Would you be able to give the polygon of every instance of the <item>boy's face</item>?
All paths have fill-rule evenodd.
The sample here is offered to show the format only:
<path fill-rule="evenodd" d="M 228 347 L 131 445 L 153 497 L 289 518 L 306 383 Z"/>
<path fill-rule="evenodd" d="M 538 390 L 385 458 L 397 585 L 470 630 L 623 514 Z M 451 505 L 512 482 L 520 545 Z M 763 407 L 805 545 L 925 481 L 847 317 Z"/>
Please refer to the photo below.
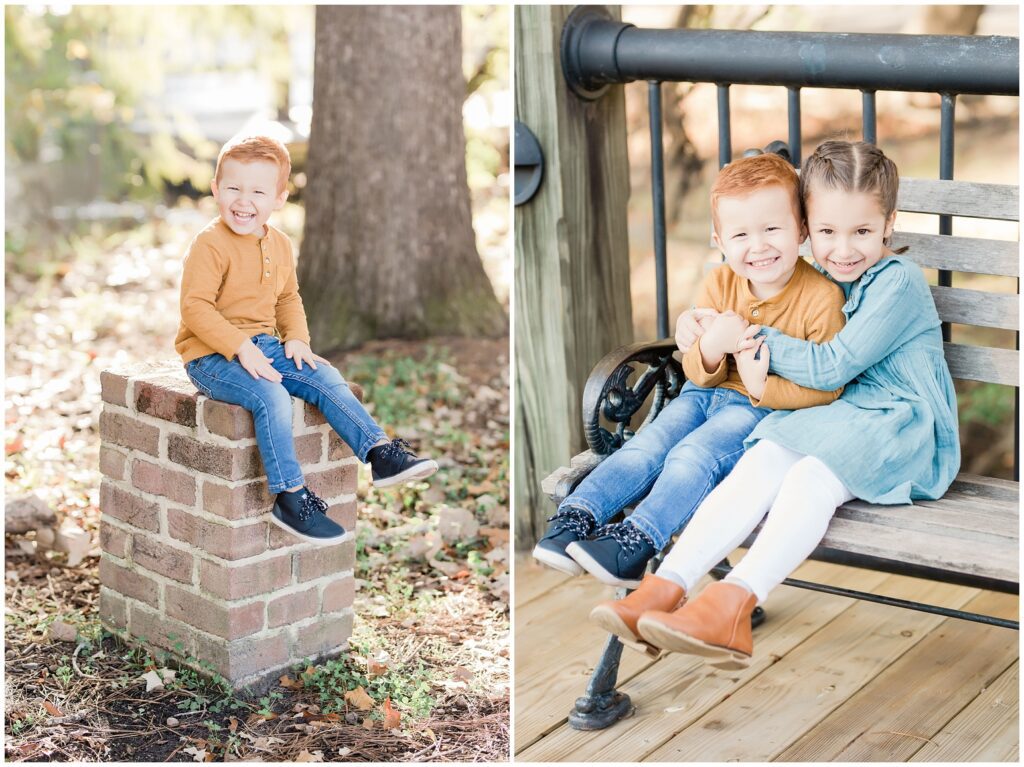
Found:
<path fill-rule="evenodd" d="M 730 268 L 739 276 L 748 280 L 758 293 L 772 294 L 785 287 L 792 275 L 799 255 L 799 246 L 806 236 L 806 230 L 794 212 L 791 195 L 781 186 L 770 186 L 743 196 L 721 196 L 717 202 L 718 231 L 713 234 L 714 243 L 721 249 Z"/>
<path fill-rule="evenodd" d="M 283 206 L 287 198 L 287 189 L 278 193 L 279 173 L 278 165 L 272 161 L 260 160 L 244 163 L 229 157 L 221 163 L 221 180 L 212 182 L 212 193 L 218 204 L 221 217 L 236 234 L 242 235 L 255 234 L 262 237 L 265 233 L 265 225 L 271 214 Z"/>
<path fill-rule="evenodd" d="M 891 235 L 895 219 L 895 211 L 887 219 L 874 195 L 862 192 L 852 193 L 836 190 L 816 190 L 808 197 L 807 206 L 812 253 L 816 262 L 837 282 L 853 282 L 890 252 L 882 240 Z"/>

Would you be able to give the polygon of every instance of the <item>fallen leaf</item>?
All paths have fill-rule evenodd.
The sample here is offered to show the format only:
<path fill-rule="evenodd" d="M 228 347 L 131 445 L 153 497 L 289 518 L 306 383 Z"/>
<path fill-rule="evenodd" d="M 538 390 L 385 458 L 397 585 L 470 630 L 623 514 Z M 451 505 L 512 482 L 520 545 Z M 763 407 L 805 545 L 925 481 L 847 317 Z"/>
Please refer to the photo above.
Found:
<path fill-rule="evenodd" d="M 437 737 L 431 728 L 427 727 L 423 729 L 423 734 L 427 735 L 430 739 L 432 743 L 437 743 Z"/>
<path fill-rule="evenodd" d="M 373 660 L 369 660 L 367 669 L 369 677 L 374 677 L 383 675 L 387 673 L 388 667 L 386 663 L 379 663 Z"/>
<path fill-rule="evenodd" d="M 239 723 L 237 718 L 233 717 L 230 717 L 229 732 L 234 733 L 237 729 Z"/>
<path fill-rule="evenodd" d="M 462 666 L 456 666 L 453 672 L 453 677 L 458 680 L 468 682 L 472 681 L 475 675 L 472 671 Z"/>
<path fill-rule="evenodd" d="M 498 490 L 497 484 L 489 480 L 485 480 L 483 483 L 470 485 L 467 488 L 468 494 L 475 496 L 482 495 L 488 493 L 492 493 Z"/>
<path fill-rule="evenodd" d="M 364 711 L 371 710 L 374 706 L 374 700 L 368 695 L 363 687 L 360 686 L 355 689 L 345 693 L 344 698 L 347 702 L 353 705 L 358 709 Z"/>
<path fill-rule="evenodd" d="M 158 691 L 164 689 L 164 682 L 157 672 L 151 670 L 139 678 L 146 683 L 146 692 Z M 195 761 L 202 761 L 198 759 Z"/>
<path fill-rule="evenodd" d="M 64 716 L 64 715 L 57 706 L 48 701 L 43 701 L 43 706 L 50 715 L 54 717 L 60 717 Z"/>
<path fill-rule="evenodd" d="M 368 717 L 363 719 L 362 727 L 367 730 L 373 730 L 374 726 L 374 721 Z"/>
<path fill-rule="evenodd" d="M 182 749 L 184 752 L 192 755 L 193 761 L 200 762 L 206 761 L 208 754 L 205 748 L 201 749 L 191 746 Z"/>
<path fill-rule="evenodd" d="M 348 747 L 342 747 L 338 749 L 338 756 L 343 757 L 348 756 L 352 751 L 352 749 Z"/>
<path fill-rule="evenodd" d="M 316 750 L 311 753 L 307 750 L 303 749 L 295 760 L 297 762 L 323 762 L 324 760 L 323 752 L 320 750 Z"/>
<path fill-rule="evenodd" d="M 294 680 L 288 675 L 281 676 L 279 681 L 281 686 L 287 689 L 299 690 L 303 688 L 302 682 Z"/>
<path fill-rule="evenodd" d="M 387 696 L 383 704 L 383 711 L 384 715 L 383 724 L 384 729 L 389 730 L 399 728 L 401 720 L 401 714 L 392 708 L 390 700 L 390 696 Z"/>

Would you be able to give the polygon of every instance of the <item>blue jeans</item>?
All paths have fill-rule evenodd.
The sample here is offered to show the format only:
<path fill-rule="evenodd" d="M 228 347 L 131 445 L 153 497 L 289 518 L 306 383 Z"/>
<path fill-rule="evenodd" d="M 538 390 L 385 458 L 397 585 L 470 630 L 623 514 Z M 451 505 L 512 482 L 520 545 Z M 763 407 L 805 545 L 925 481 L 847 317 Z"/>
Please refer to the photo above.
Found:
<path fill-rule="evenodd" d="M 272 494 L 304 483 L 303 474 L 295 452 L 292 430 L 292 395 L 315 405 L 338 435 L 351 447 L 360 460 L 365 462 L 368 451 L 386 435 L 355 396 L 337 369 L 319 361 L 316 370 L 304 363 L 302 370 L 297 369 L 295 362 L 285 357 L 283 342 L 270 334 L 260 334 L 251 339 L 283 377 L 282 383 L 275 383 L 263 378 L 254 379 L 235 357 L 231 362 L 218 352 L 198 358 L 186 364 L 186 373 L 194 385 L 207 397 L 241 406 L 252 413 L 257 442 Z"/>
<path fill-rule="evenodd" d="M 707 494 L 728 474 L 744 452 L 743 442 L 759 421 L 772 410 L 752 406 L 748 397 L 733 390 L 718 388 L 704 389 L 688 381 L 678 396 L 670 402 L 658 416 L 618 450 L 598 465 L 562 503 L 559 508 L 576 507 L 591 513 L 599 524 L 603 524 L 625 507 L 643 498 L 629 518 L 634 525 L 649 536 L 658 550 L 663 549 L 673 534 L 686 524 Z"/>

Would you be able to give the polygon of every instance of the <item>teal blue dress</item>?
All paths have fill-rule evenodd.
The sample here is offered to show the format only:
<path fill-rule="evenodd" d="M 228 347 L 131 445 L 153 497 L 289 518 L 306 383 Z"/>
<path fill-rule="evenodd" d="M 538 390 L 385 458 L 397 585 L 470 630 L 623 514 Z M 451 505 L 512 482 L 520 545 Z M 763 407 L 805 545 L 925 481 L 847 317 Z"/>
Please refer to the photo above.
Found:
<path fill-rule="evenodd" d="M 831 390 L 846 384 L 842 397 L 828 405 L 792 411 L 775 411 L 759 422 L 745 443 L 747 447 L 764 438 L 823 461 L 856 497 L 879 504 L 905 504 L 914 499 L 939 499 L 956 476 L 960 463 L 956 394 L 943 352 L 940 322 L 924 274 L 914 262 L 894 255 L 883 259 L 853 283 L 839 283 L 848 299 L 843 308 L 848 323 L 831 341 L 822 344 L 791 338 L 772 328 L 763 329 L 770 352 L 770 371 L 810 389 Z"/>

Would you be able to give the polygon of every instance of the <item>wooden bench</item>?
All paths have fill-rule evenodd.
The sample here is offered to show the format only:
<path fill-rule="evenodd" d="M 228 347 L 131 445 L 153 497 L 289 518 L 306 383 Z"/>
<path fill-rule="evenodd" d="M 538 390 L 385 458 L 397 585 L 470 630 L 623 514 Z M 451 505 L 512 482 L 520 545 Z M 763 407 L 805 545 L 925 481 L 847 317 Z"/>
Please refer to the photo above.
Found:
<path fill-rule="evenodd" d="M 879 506 L 856 500 L 841 506 L 812 558 L 1012 593 L 1019 591 L 1019 486 L 1017 481 L 961 473 L 942 499 L 900 506 Z M 680 391 L 684 378 L 673 339 L 624 346 L 601 359 L 586 383 L 583 399 L 584 429 L 590 449 L 574 457 L 568 467 L 559 468 L 543 481 L 543 490 L 558 505 L 594 467 L 662 409 Z M 1018 187 L 953 181 L 901 179 L 899 211 L 1018 221 Z M 893 235 L 894 246 L 910 245 L 906 255 L 924 268 L 1019 278 L 1018 242 L 955 236 L 897 232 Z M 1019 280 L 1016 294 L 942 286 L 930 288 L 942 321 L 1019 332 Z M 1019 402 L 1019 354 L 1017 350 L 946 342 L 945 355 L 953 378 L 1013 386 Z M 624 697 L 613 690 L 621 645 L 611 636 L 586 698 L 581 698 L 569 721 L 580 729 L 606 726 L 623 714 L 614 710 Z M 1018 622 L 789 579 L 787 584 L 1018 629 Z M 582 708 L 595 705 L 608 707 L 608 723 L 578 717 Z M 719 578 L 729 570 L 725 562 L 712 573 Z M 1019 438 L 1015 431 L 1015 452 L 1019 453 Z M 755 617 L 755 627 L 763 618 L 763 612 Z M 742 545 L 751 545 L 757 531 Z M 802 254 L 810 256 L 806 242 Z"/>

